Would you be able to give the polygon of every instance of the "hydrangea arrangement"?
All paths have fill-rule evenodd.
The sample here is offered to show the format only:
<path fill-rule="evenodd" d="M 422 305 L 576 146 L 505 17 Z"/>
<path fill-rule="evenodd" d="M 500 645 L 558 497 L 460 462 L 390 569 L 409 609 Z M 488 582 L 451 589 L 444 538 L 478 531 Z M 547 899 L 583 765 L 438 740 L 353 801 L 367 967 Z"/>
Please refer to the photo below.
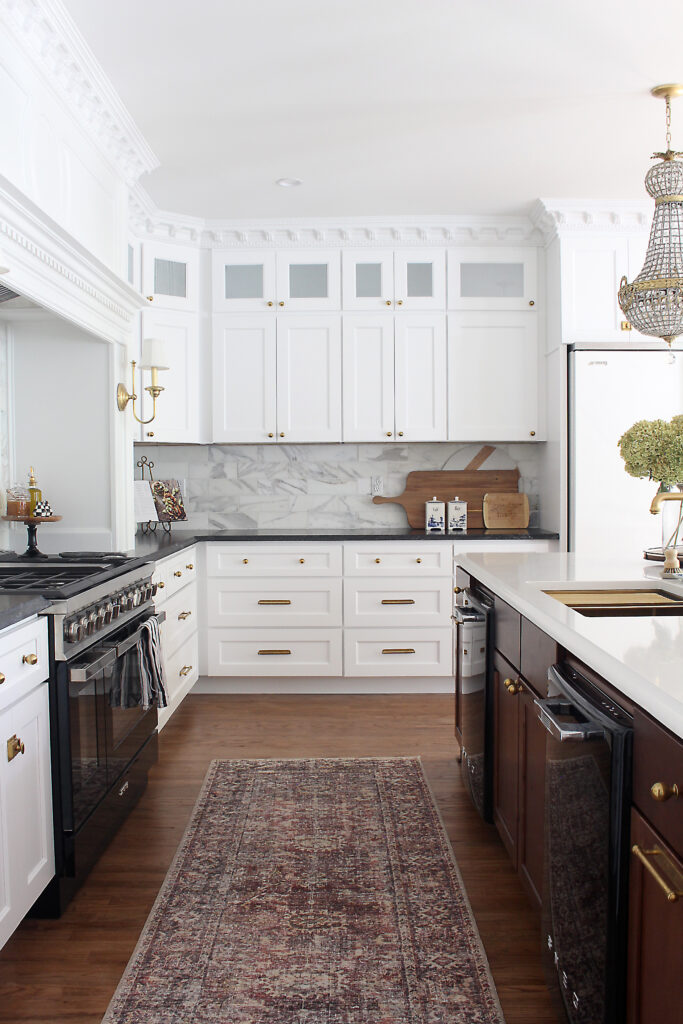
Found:
<path fill-rule="evenodd" d="M 667 487 L 683 483 L 683 415 L 678 415 L 667 421 L 659 419 L 637 421 L 619 438 L 620 453 L 624 461 L 626 472 L 635 477 L 652 479 Z"/>

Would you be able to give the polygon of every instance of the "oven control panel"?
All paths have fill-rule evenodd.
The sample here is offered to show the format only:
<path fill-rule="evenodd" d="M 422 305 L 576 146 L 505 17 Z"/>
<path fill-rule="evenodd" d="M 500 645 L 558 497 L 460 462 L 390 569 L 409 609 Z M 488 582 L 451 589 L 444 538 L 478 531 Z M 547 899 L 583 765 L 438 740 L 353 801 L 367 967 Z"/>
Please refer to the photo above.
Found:
<path fill-rule="evenodd" d="M 108 628 L 120 618 L 136 610 L 151 600 L 157 592 L 157 585 L 148 580 L 142 580 L 125 588 L 111 593 L 95 603 L 82 607 L 73 614 L 66 617 L 63 622 L 63 638 L 65 643 L 72 644 L 81 643 L 89 637 Z"/>

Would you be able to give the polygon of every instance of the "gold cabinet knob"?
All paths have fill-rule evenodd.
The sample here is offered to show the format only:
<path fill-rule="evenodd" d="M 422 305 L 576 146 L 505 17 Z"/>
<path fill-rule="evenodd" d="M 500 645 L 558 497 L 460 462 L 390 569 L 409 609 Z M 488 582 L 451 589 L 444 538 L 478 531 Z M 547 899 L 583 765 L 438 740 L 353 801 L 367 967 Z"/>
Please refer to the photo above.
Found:
<path fill-rule="evenodd" d="M 284 307 L 285 304 L 284 301 L 279 301 L 278 304 L 280 307 Z"/>
<path fill-rule="evenodd" d="M 678 784 L 675 783 L 670 786 L 661 782 L 655 782 L 650 789 L 651 796 L 658 802 L 664 802 L 673 797 L 679 797 L 679 789 Z"/>
<path fill-rule="evenodd" d="M 520 692 L 521 692 L 522 688 L 521 684 L 519 680 L 515 680 L 508 678 L 504 680 L 504 685 L 510 695 L 515 695 Z"/>
<path fill-rule="evenodd" d="M 7 758 L 8 762 L 13 760 L 18 754 L 24 754 L 25 750 L 25 744 L 14 734 L 11 738 L 7 740 Z"/>
<path fill-rule="evenodd" d="M 535 301 L 533 300 L 529 300 L 529 306 L 532 307 L 535 305 Z"/>
<path fill-rule="evenodd" d="M 391 300 L 385 300 L 385 305 L 387 306 L 391 306 Z"/>
<path fill-rule="evenodd" d="M 286 437 L 284 432 L 280 432 L 279 435 L 282 438 Z"/>
<path fill-rule="evenodd" d="M 188 610 L 189 611 L 185 611 L 178 614 L 178 620 L 183 621 L 190 617 L 192 613 Z"/>
<path fill-rule="evenodd" d="M 416 563 L 420 564 L 422 562 L 422 558 L 421 557 L 417 557 L 416 559 Z"/>
<path fill-rule="evenodd" d="M 398 434 L 399 437 L 403 437 L 404 436 L 404 432 L 403 431 L 399 431 Z"/>
<path fill-rule="evenodd" d="M 192 665 L 184 665 L 179 671 L 179 675 L 182 677 L 188 675 L 192 670 Z"/>
<path fill-rule="evenodd" d="M 382 561 L 381 560 L 378 556 L 376 559 L 375 557 L 375 563 L 378 564 Z"/>
<path fill-rule="evenodd" d="M 396 304 L 398 305 L 396 306 L 402 306 L 403 304 L 403 300 L 398 299 Z"/>
<path fill-rule="evenodd" d="M 146 297 L 149 302 L 152 302 L 155 296 L 151 295 L 146 296 Z"/>
<path fill-rule="evenodd" d="M 165 584 L 163 581 L 158 583 L 158 588 L 160 589 L 164 589 L 165 585 Z"/>
<path fill-rule="evenodd" d="M 458 586 L 455 586 L 454 589 L 454 593 L 457 594 L 461 593 L 463 589 Z"/>
<path fill-rule="evenodd" d="M 305 562 L 305 560 L 303 557 L 299 559 L 299 563 L 302 564 L 306 563 Z"/>
<path fill-rule="evenodd" d="M 190 563 L 186 564 L 186 569 L 190 570 L 190 571 L 194 569 L 194 565 L 193 563 Z"/>
<path fill-rule="evenodd" d="M 4 674 L 0 672 L 0 685 L 1 685 L 5 682 L 6 678 L 5 674 Z"/>
<path fill-rule="evenodd" d="M 154 431 L 148 431 L 146 436 L 150 437 L 154 437 L 155 436 Z"/>
<path fill-rule="evenodd" d="M 34 653 L 22 656 L 22 663 L 32 666 L 35 666 L 38 662 L 38 656 Z"/>
<path fill-rule="evenodd" d="M 274 305 L 273 301 L 270 300 L 266 302 L 268 307 L 272 307 Z"/>
<path fill-rule="evenodd" d="M 535 430 L 531 430 L 530 432 L 530 436 L 532 436 L 532 437 L 536 435 L 536 431 Z"/>
<path fill-rule="evenodd" d="M 392 436 L 392 432 L 391 431 L 387 431 L 386 434 L 387 437 L 391 437 Z"/>
<path fill-rule="evenodd" d="M 248 558 L 244 558 L 243 560 L 243 564 L 248 564 Z"/>
<path fill-rule="evenodd" d="M 272 438 L 274 437 L 274 433 L 273 432 L 269 432 L 267 436 L 270 438 Z"/>
<path fill-rule="evenodd" d="M 182 575 L 182 571 L 178 570 L 173 573 L 174 577 L 181 577 Z"/>

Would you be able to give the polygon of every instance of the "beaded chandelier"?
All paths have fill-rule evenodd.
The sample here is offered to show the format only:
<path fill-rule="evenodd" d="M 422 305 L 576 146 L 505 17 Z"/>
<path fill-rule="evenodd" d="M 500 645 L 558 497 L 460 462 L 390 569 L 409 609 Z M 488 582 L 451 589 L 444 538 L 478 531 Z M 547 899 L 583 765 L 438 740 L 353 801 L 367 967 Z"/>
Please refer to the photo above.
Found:
<path fill-rule="evenodd" d="M 655 87 L 651 93 L 666 100 L 666 151 L 652 154 L 661 160 L 650 168 L 645 178 L 646 189 L 655 201 L 655 210 L 643 268 L 630 285 L 624 275 L 621 280 L 618 295 L 619 305 L 629 323 L 642 334 L 661 338 L 670 345 L 683 331 L 683 164 L 677 161 L 683 153 L 671 150 L 671 98 L 683 94 L 683 84 L 670 84 Z"/>

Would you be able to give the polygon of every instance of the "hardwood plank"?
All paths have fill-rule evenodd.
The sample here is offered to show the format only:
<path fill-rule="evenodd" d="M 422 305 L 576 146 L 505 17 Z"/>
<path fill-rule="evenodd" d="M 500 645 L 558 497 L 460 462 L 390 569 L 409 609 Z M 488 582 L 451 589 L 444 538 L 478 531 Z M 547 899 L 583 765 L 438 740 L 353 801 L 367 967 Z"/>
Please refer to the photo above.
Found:
<path fill-rule="evenodd" d="M 25 920 L 0 954 L 0 1021 L 21 1024 L 98 1024 L 125 967 L 183 833 L 210 760 L 229 757 L 420 756 L 449 835 L 490 962 L 507 1024 L 559 1024 L 544 982 L 540 962 L 540 927 L 493 827 L 481 821 L 462 786 L 453 731 L 452 698 L 448 695 L 286 696 L 190 695 L 160 735 L 160 760 L 151 773 L 148 789 L 60 921 Z"/>

